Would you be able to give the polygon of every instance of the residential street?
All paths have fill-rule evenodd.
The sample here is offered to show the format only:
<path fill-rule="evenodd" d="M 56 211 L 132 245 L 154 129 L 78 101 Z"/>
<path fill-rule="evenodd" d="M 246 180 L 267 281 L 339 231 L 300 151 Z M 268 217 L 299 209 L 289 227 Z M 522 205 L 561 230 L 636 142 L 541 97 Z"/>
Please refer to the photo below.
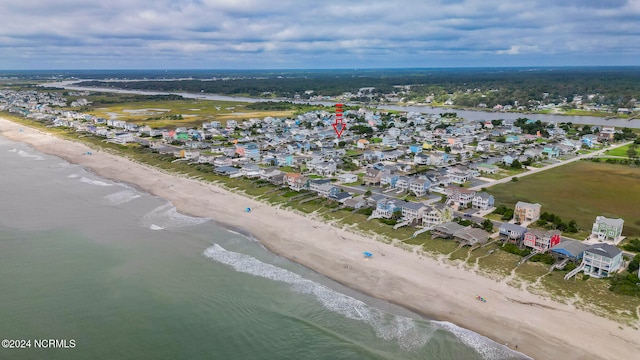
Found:
<path fill-rule="evenodd" d="M 535 168 L 531 170 L 524 173 L 508 177 L 478 186 L 472 187 L 469 189 L 478 191 L 483 188 L 487 188 L 495 185 L 508 182 L 512 180 L 512 178 L 516 177 L 520 178 L 526 176 L 543 171 L 560 166 L 576 161 L 592 157 L 603 154 L 605 151 L 610 150 L 627 145 L 633 143 L 630 141 L 609 147 L 590 153 L 586 154 L 582 154 L 570 159 L 565 160 L 552 164 L 539 168 Z"/>

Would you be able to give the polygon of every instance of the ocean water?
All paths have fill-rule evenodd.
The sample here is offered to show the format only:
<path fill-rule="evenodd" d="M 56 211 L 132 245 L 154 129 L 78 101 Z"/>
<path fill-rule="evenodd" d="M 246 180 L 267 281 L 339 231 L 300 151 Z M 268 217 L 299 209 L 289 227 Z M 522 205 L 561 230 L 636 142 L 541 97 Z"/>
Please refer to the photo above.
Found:
<path fill-rule="evenodd" d="M 256 240 L 220 226 L 210 219 L 194 218 L 178 213 L 170 203 L 129 186 L 100 178 L 78 166 L 55 157 L 40 153 L 23 144 L 0 137 L 0 326 L 0 339 L 31 339 L 31 349 L 0 349 L 0 359 L 517 359 L 524 357 L 482 336 L 449 323 L 428 320 L 404 309 L 353 291 L 303 267 L 266 251 Z M 75 340 L 74 348 L 34 348 L 35 339 Z"/>

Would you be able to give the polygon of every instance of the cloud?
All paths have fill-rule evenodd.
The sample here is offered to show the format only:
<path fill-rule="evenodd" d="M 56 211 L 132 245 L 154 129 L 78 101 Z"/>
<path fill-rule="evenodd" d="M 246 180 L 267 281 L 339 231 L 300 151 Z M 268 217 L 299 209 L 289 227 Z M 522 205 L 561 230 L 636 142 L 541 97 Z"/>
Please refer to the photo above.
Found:
<path fill-rule="evenodd" d="M 573 58 L 594 59 L 599 66 L 620 62 L 640 66 L 640 6 L 637 1 L 568 0 L 555 4 L 547 1 L 509 2 L 500 0 L 350 1 L 328 0 L 320 2 L 283 0 L 275 1 L 247 0 L 111 0 L 107 2 L 64 0 L 40 1 L 37 5 L 23 0 L 4 0 L 0 20 L 0 53 L 5 67 L 26 67 L 41 68 L 53 66 L 75 67 L 89 65 L 102 68 L 126 68 L 130 67 L 171 68 L 366 67 L 443 66 L 504 66 L 520 64 L 535 65 L 540 59 L 558 65 L 572 65 Z"/>

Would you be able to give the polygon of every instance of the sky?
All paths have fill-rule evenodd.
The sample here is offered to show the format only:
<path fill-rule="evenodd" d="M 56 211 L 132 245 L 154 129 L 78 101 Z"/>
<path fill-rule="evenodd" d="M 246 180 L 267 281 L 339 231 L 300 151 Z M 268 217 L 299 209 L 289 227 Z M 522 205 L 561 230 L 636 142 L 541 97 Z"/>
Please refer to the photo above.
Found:
<path fill-rule="evenodd" d="M 640 0 L 510 0 L 320 0 L 83 0 L 2 0 L 0 7 L 0 70 L 39 69 L 314 69 L 545 66 L 640 66 Z"/>

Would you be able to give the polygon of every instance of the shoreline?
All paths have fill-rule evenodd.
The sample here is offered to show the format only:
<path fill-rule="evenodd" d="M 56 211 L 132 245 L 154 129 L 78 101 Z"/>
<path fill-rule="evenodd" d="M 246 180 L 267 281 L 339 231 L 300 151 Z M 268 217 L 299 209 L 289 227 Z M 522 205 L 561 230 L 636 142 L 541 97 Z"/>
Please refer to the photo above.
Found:
<path fill-rule="evenodd" d="M 350 288 L 403 307 L 437 321 L 446 321 L 478 333 L 502 344 L 518 345 L 518 351 L 537 359 L 557 358 L 561 353 L 564 359 L 597 358 L 601 359 L 628 358 L 640 352 L 640 331 L 567 305 L 555 302 L 459 268 L 440 262 L 329 224 L 228 191 L 216 185 L 162 171 L 104 151 L 96 151 L 83 144 L 62 139 L 55 136 L 0 117 L 0 135 L 16 141 L 28 144 L 38 151 L 57 156 L 86 168 L 101 177 L 122 182 L 169 201 L 181 212 L 190 215 L 209 218 L 227 228 L 255 238 L 271 252 L 297 262 Z M 372 252 L 375 256 L 369 261 L 362 261 L 362 251 Z M 477 293 L 488 299 L 487 303 L 479 304 L 474 298 Z M 82 156 L 88 150 L 94 151 L 92 156 Z M 243 212 L 246 207 L 252 207 L 251 213 Z"/>

